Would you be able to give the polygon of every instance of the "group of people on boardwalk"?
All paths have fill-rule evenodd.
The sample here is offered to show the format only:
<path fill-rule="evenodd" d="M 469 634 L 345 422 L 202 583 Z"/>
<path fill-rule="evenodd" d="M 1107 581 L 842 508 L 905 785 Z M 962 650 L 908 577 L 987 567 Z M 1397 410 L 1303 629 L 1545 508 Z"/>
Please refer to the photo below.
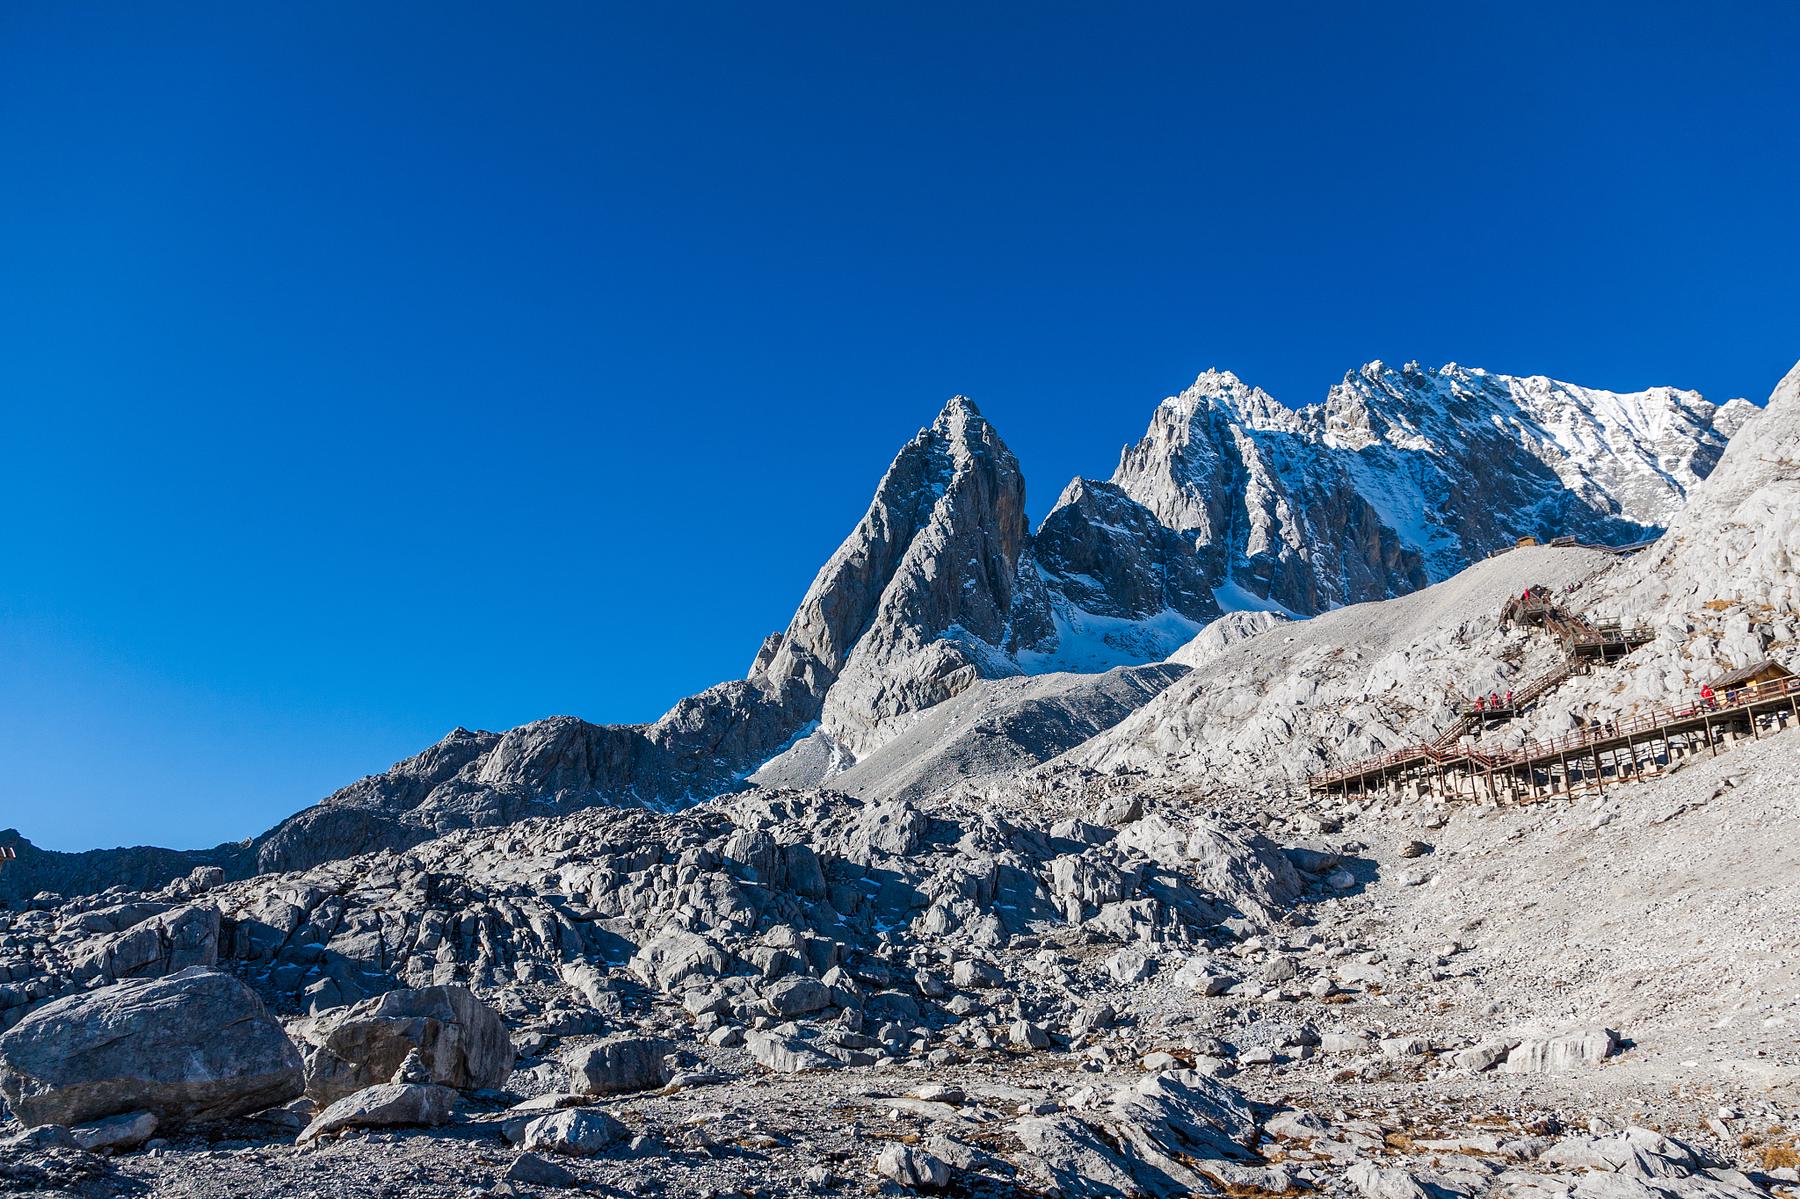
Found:
<path fill-rule="evenodd" d="M 1473 710 L 1478 713 L 1489 711 L 1504 711 L 1512 709 L 1514 692 L 1510 689 L 1505 692 L 1503 699 L 1498 691 L 1492 691 L 1486 696 L 1477 695 L 1473 704 Z"/>

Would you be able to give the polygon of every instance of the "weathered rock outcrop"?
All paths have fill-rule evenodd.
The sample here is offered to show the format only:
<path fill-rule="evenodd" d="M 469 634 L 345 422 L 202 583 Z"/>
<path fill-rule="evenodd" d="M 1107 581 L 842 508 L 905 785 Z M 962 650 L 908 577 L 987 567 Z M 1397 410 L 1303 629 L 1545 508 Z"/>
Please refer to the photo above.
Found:
<path fill-rule="evenodd" d="M 295 1026 L 305 1048 L 306 1094 L 323 1104 L 392 1078 L 411 1053 L 416 1053 L 431 1082 L 457 1089 L 492 1088 L 503 1084 L 517 1057 L 503 1020 L 463 986 L 435 986 L 426 988 L 394 990 L 347 1008 L 332 1010 Z"/>
<path fill-rule="evenodd" d="M 982 680 L 1141 665 L 1164 658 L 1224 610 L 1280 607 L 1300 614 L 1413 591 L 1526 534 L 1612 540 L 1640 537 L 1667 520 L 1751 409 L 1665 388 L 1623 395 L 1448 366 L 1434 371 L 1372 364 L 1348 375 L 1323 404 L 1295 412 L 1230 375 L 1212 371 L 1157 409 L 1146 437 L 1125 451 L 1111 482 L 1073 481 L 1033 536 L 1019 462 L 971 402 L 958 396 L 894 458 L 861 521 L 819 572 L 785 630 L 760 646 L 748 675 L 685 698 L 652 725 L 602 726 L 561 715 L 499 733 L 456 730 L 425 751 L 344 788 L 249 844 L 189 855 L 137 849 L 84 858 L 26 852 L 0 878 L 0 896 L 53 887 L 87 893 L 119 882 L 148 887 L 200 864 L 220 867 L 230 876 L 301 869 L 376 849 L 403 851 L 453 829 L 491 827 L 603 804 L 677 808 L 732 790 L 787 748 L 808 762 L 762 776 L 775 784 L 818 783 L 884 748 L 926 710 L 967 694 Z M 996 742 L 1032 736 L 1025 721 L 1001 731 Z"/>
<path fill-rule="evenodd" d="M 156 980 L 124 983 L 62 998 L 36 1009 L 0 1038 L 0 1090 L 15 1115 L 26 1124 L 73 1124 L 140 1110 L 153 1114 L 162 1127 L 253 1112 L 298 1097 L 303 1086 L 300 1054 L 252 990 L 227 974 L 196 967 Z"/>
<path fill-rule="evenodd" d="M 1346 375 L 1322 404 L 1292 411 L 1228 372 L 1210 371 L 1158 408 L 1146 438 L 1126 450 L 1112 481 L 1169 527 L 1190 536 L 1215 571 L 1211 581 L 1309 615 L 1340 604 L 1401 595 L 1442 579 L 1523 536 L 1615 543 L 1651 537 L 1678 512 L 1689 488 L 1710 474 L 1728 438 L 1754 411 L 1744 400 L 1716 407 L 1694 393 L 1665 388 L 1621 395 L 1538 378 L 1513 378 L 1449 364 L 1433 371 L 1412 363 L 1396 371 L 1376 361 Z"/>
<path fill-rule="evenodd" d="M 1019 672 L 1007 655 L 1019 634 L 1013 627 L 1014 607 L 1023 607 L 1034 581 L 1020 574 L 1021 559 L 1028 541 L 1023 479 L 1016 459 L 972 403 L 958 396 L 896 457 L 863 520 L 815 579 L 767 668 L 766 678 L 799 680 L 821 701 L 822 721 L 854 753 L 880 743 L 882 722 L 941 702 L 981 678 Z"/>

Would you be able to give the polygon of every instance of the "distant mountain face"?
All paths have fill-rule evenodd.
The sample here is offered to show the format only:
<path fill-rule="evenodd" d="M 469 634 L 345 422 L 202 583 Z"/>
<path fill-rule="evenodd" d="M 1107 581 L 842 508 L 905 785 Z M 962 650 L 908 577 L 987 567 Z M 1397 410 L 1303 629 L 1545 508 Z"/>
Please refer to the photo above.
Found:
<path fill-rule="evenodd" d="M 1672 388 L 1620 394 L 1448 366 L 1436 370 L 1371 364 L 1347 375 L 1322 403 L 1294 411 L 1228 373 L 1212 371 L 1157 407 L 1144 439 L 1125 450 L 1111 481 L 1072 480 L 1034 532 L 1026 516 L 1026 486 L 1016 458 L 971 401 L 957 396 L 896 455 L 861 520 L 818 573 L 786 629 L 764 641 L 747 676 L 704 690 L 649 725 L 601 726 L 561 716 L 499 734 L 455 731 L 436 747 L 345 788 L 246 845 L 207 852 L 233 873 L 293 869 L 379 848 L 401 849 L 456 828 L 502 824 L 604 802 L 680 807 L 740 786 L 758 768 L 789 783 L 824 782 L 900 739 L 924 711 L 969 691 L 979 680 L 1067 671 L 1090 673 L 1162 660 L 1226 612 L 1265 611 L 1306 617 L 1343 604 L 1414 592 L 1526 534 L 1604 542 L 1639 540 L 1669 521 L 1754 407 L 1739 399 L 1720 406 Z M 189 857 L 81 861 L 32 849 L 0 884 L 6 892 L 51 885 L 80 889 L 116 867 L 155 873 L 193 865 Z M 1057 691 L 1055 722 L 1069 728 L 1098 728 L 1122 718 L 1154 688 L 1120 684 Z"/>
<path fill-rule="evenodd" d="M 1345 376 L 1322 403 L 1292 411 L 1227 372 L 1208 371 L 1187 391 L 1160 404 L 1144 439 L 1124 452 L 1112 482 L 1169 527 L 1192 538 L 1226 607 L 1279 606 L 1306 616 L 1346 603 L 1397 596 L 1442 579 L 1523 536 L 1615 543 L 1653 537 L 1679 511 L 1688 490 L 1710 472 L 1731 435 L 1756 408 L 1741 399 L 1715 406 L 1694 393 L 1665 388 L 1623 394 L 1582 388 L 1541 377 L 1517 378 L 1450 365 L 1433 370 L 1410 364 L 1397 370 L 1375 362 Z"/>
<path fill-rule="evenodd" d="M 1033 534 L 1025 523 L 1025 485 L 1016 460 L 973 404 L 960 396 L 896 458 L 864 519 L 821 572 L 789 627 L 751 678 L 774 689 L 799 678 L 821 699 L 819 721 L 799 755 L 845 768 L 899 734 L 908 716 L 963 692 L 977 679 L 1065 670 L 1090 672 L 1162 659 L 1224 612 L 1261 609 L 1306 617 L 1351 602 L 1404 595 L 1448 576 L 1525 535 L 1618 544 L 1655 535 L 1717 461 L 1729 435 L 1755 409 L 1743 400 L 1716 407 L 1696 394 L 1663 388 L 1626 395 L 1448 366 L 1436 370 L 1371 364 L 1347 375 L 1322 404 L 1294 411 L 1228 373 L 1210 372 L 1157 408 L 1145 438 L 1125 451 L 1111 481 L 1073 480 Z"/>

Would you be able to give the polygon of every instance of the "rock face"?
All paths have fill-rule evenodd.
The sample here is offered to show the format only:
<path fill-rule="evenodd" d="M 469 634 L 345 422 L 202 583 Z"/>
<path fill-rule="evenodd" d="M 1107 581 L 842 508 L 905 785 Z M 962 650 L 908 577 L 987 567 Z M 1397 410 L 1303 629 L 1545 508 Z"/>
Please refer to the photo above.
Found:
<path fill-rule="evenodd" d="M 676 1050 L 675 1044 L 662 1039 L 624 1036 L 608 1038 L 579 1051 L 569 1059 L 571 1079 L 579 1094 L 602 1095 L 658 1088 L 669 1082 L 670 1072 L 664 1059 Z"/>
<path fill-rule="evenodd" d="M 823 722 L 842 744 L 859 754 L 878 743 L 881 722 L 942 702 L 981 678 L 1019 672 L 1006 656 L 1017 642 L 1013 613 L 1034 594 L 1034 580 L 1021 576 L 1020 565 L 1028 540 L 1023 478 L 1016 459 L 971 402 L 958 396 L 894 459 L 863 520 L 819 572 L 761 677 L 776 685 L 791 679 L 818 700 Z"/>
<path fill-rule="evenodd" d="M 1040 527 L 1032 543 L 1029 570 L 1042 583 L 1042 599 L 1034 609 L 1020 613 L 1016 624 L 1028 634 L 1013 657 L 1030 674 L 1052 671 L 1095 671 L 1162 660 L 1223 611 L 1213 591 L 1209 563 L 1191 538 L 1160 523 L 1156 516 L 1113 484 L 1077 478 L 1070 483 Z"/>
<path fill-rule="evenodd" d="M 1189 390 L 1162 402 L 1143 441 L 1125 451 L 1112 482 L 1169 527 L 1194 539 L 1214 588 L 1228 589 L 1227 608 L 1269 601 L 1305 615 L 1337 605 L 1401 595 L 1446 577 L 1522 536 L 1614 543 L 1653 537 L 1678 512 L 1688 490 L 1711 472 L 1729 437 L 1755 410 L 1743 400 L 1716 407 L 1694 393 L 1665 388 L 1627 394 L 1592 390 L 1539 377 L 1517 378 L 1449 365 L 1433 370 L 1412 363 L 1396 371 L 1377 361 L 1348 374 L 1321 404 L 1293 411 L 1228 372 L 1208 371 Z"/>
<path fill-rule="evenodd" d="M 1627 616 L 1693 613 L 1708 604 L 1784 612 L 1800 609 L 1800 431 L 1800 363 L 1775 387 L 1764 410 L 1746 420 L 1705 482 L 1695 489 L 1691 503 L 1671 525 L 1668 536 L 1629 563 L 1609 589 Z"/>
<path fill-rule="evenodd" d="M 457 1089 L 476 1089 L 502 1086 L 517 1059 L 510 1036 L 501 1018 L 461 985 L 393 990 L 375 998 L 304 1021 L 295 1029 L 305 1044 L 306 1094 L 322 1104 L 392 1078 L 411 1053 L 416 1053 L 433 1083 Z"/>
<path fill-rule="evenodd" d="M 15 1115 L 25 1124 L 75 1124 L 124 1113 L 149 1112 L 163 1127 L 257 1111 L 299 1096 L 303 1086 L 300 1055 L 255 993 L 229 975 L 193 967 L 162 979 L 123 983 L 57 1000 L 36 1009 L 0 1039 L 0 1089 Z"/>
<path fill-rule="evenodd" d="M 335 1133 L 355 1128 L 375 1128 L 433 1126 L 444 1123 L 449 1117 L 457 1094 L 451 1088 L 429 1084 L 385 1083 L 358 1090 L 328 1105 L 298 1136 L 299 1143 L 304 1143 Z"/>
<path fill-rule="evenodd" d="M 147 886 L 203 864 L 232 876 L 293 870 L 381 849 L 403 851 L 441 834 L 608 804 L 679 808 L 737 788 L 754 772 L 773 785 L 814 785 L 853 768 L 908 732 L 919 715 L 999 679 L 1141 666 L 1168 656 L 1224 611 L 1265 608 L 1309 616 L 1349 602 L 1408 594 L 1525 535 L 1613 542 L 1641 538 L 1667 522 L 1753 409 L 1664 388 L 1623 395 L 1448 366 L 1436 370 L 1371 364 L 1347 375 L 1322 404 L 1293 411 L 1227 373 L 1210 372 L 1157 408 L 1145 437 L 1124 452 L 1111 481 L 1073 480 L 1033 533 L 1019 461 L 972 402 L 957 396 L 895 456 L 863 517 L 815 578 L 785 630 L 760 645 L 748 675 L 683 699 L 651 725 L 603 726 L 561 715 L 497 733 L 458 729 L 419 754 L 340 790 L 247 845 L 185 855 L 145 849 L 93 857 L 26 852 L 0 879 L 1 896 L 52 886 L 97 891 L 122 876 Z M 1054 736 L 1090 735 L 1119 714 L 1116 686 L 1045 738 L 1036 718 L 1015 722 L 989 740 L 1001 759 L 1012 744 L 1047 757 Z"/>

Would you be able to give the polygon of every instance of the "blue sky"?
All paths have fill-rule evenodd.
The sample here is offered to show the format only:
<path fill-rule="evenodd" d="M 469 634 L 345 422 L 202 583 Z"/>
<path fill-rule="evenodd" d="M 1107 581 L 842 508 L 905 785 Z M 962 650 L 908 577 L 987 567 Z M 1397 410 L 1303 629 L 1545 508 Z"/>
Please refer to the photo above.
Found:
<path fill-rule="evenodd" d="M 0 823 L 56 849 L 143 842 L 193 846 L 244 836 L 463 725 L 496 729 L 562 711 L 601 721 L 649 720 L 679 696 L 740 672 L 859 514 L 889 457 L 954 391 L 973 395 L 1025 462 L 1037 517 L 1072 474 L 1106 475 L 1160 398 L 1216 365 L 1299 405 L 1367 359 L 1451 361 L 1623 389 L 1664 383 L 1760 399 L 1800 353 L 1798 19 L 1792 6 L 1140 5 L 14 5 L 0 11 L 0 403 Z"/>

